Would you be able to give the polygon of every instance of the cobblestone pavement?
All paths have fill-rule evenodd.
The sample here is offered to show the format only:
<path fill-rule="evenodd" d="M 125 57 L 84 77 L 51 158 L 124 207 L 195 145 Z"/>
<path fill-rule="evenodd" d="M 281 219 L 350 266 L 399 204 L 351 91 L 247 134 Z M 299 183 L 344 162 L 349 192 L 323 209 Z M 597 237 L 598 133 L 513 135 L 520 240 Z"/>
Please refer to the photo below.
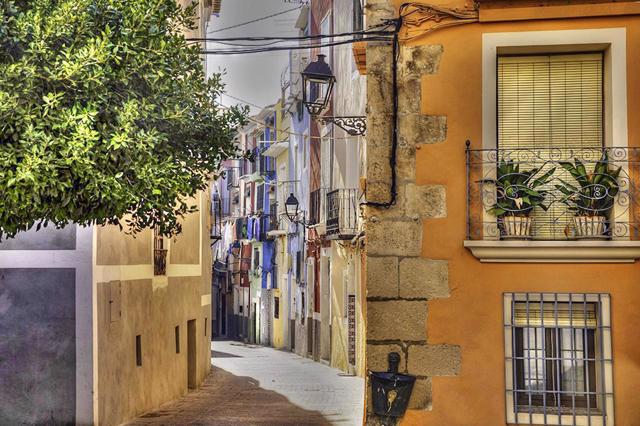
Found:
<path fill-rule="evenodd" d="M 147 414 L 133 421 L 129 426 L 158 425 L 218 425 L 222 426 L 249 425 L 304 425 L 327 425 L 358 426 L 362 424 L 364 382 L 362 378 L 341 375 L 339 371 L 294 354 L 269 348 L 227 341 L 215 341 L 212 346 L 213 366 L 212 372 L 201 388 L 190 393 L 178 401 L 166 404 L 156 411 Z"/>

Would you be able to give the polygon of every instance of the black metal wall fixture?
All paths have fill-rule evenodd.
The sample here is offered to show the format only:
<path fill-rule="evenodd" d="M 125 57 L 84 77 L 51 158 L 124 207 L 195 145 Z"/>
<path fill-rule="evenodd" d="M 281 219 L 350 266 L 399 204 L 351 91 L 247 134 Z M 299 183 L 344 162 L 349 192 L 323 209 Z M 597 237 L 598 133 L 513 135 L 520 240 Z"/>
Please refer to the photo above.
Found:
<path fill-rule="evenodd" d="M 392 352 L 388 354 L 389 372 L 370 372 L 372 391 L 372 396 L 373 410 L 376 415 L 393 419 L 403 416 L 406 411 L 412 392 L 416 377 L 411 375 L 397 373 L 400 360 L 400 355 L 396 352 Z"/>

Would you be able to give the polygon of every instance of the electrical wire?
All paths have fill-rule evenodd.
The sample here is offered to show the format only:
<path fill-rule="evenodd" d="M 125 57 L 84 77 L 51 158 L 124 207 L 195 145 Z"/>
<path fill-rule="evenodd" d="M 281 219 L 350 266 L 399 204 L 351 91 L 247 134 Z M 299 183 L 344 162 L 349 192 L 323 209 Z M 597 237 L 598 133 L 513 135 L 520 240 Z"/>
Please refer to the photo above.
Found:
<path fill-rule="evenodd" d="M 399 113 L 398 76 L 399 46 L 399 33 L 403 23 L 403 17 L 401 14 L 396 21 L 395 30 L 392 47 L 392 113 L 392 143 L 389 162 L 391 173 L 391 178 L 390 197 L 388 202 L 364 202 L 359 205 L 380 208 L 389 208 L 396 204 L 397 196 L 397 172 L 396 168 L 397 164 L 398 138 L 398 121 Z"/>
<path fill-rule="evenodd" d="M 210 55 L 233 55 L 248 54 L 265 53 L 279 51 L 285 51 L 312 49 L 336 46 L 347 44 L 352 44 L 356 42 L 369 41 L 392 41 L 393 38 L 377 36 L 372 37 L 353 39 L 336 42 L 310 45 L 295 45 L 287 46 L 263 47 L 240 49 L 205 49 L 201 51 L 201 54 Z"/>
<path fill-rule="evenodd" d="M 408 27 L 417 28 L 420 32 L 415 35 L 406 37 L 401 40 L 404 42 L 412 41 L 425 36 L 437 30 L 450 27 L 468 24 L 478 22 L 479 18 L 477 9 L 453 9 L 432 4 L 418 3 L 403 3 L 400 8 L 401 15 L 405 9 L 413 8 L 410 12 L 403 15 L 405 24 L 407 28 L 407 34 L 411 31 Z M 432 21 L 436 24 L 426 29 L 419 29 L 422 25 L 428 21 Z M 410 19 L 406 19 L 411 15 L 419 15 Z M 441 22 L 447 19 L 453 19 L 453 21 Z"/>
<path fill-rule="evenodd" d="M 270 15 L 259 18 L 249 21 L 237 24 L 227 27 L 208 32 L 208 34 L 213 34 L 247 25 L 258 22 L 288 13 L 302 8 L 304 4 L 300 4 L 300 6 Z"/>
<path fill-rule="evenodd" d="M 279 130 L 274 127 L 276 126 L 267 125 L 257 120 L 252 117 L 246 117 L 246 120 L 251 122 L 263 128 L 275 131 L 286 134 L 291 136 L 306 137 L 310 139 L 323 139 L 326 137 L 320 136 L 312 136 L 308 134 L 294 132 L 283 130 Z M 266 107 L 261 107 L 239 98 L 229 95 L 225 93 L 223 96 L 227 96 L 239 101 L 247 105 L 253 106 L 260 109 L 264 109 Z M 345 137 L 331 137 L 332 140 L 352 140 L 358 136 L 347 136 Z M 230 108 L 218 102 L 215 103 L 221 108 L 228 110 Z M 280 111 L 284 111 L 286 109 L 280 109 Z"/>
<path fill-rule="evenodd" d="M 379 35 L 385 34 L 392 35 L 394 31 L 386 31 L 387 28 L 392 27 L 392 25 L 386 21 L 378 25 L 370 27 L 366 30 L 333 34 L 320 34 L 301 36 L 261 36 L 239 37 L 232 37 L 214 38 L 210 37 L 198 38 L 186 38 L 187 41 L 194 42 L 198 42 L 209 41 L 213 42 L 222 41 L 228 42 L 239 41 L 270 41 L 274 40 L 289 41 L 299 41 L 351 36 L 374 34 Z"/>

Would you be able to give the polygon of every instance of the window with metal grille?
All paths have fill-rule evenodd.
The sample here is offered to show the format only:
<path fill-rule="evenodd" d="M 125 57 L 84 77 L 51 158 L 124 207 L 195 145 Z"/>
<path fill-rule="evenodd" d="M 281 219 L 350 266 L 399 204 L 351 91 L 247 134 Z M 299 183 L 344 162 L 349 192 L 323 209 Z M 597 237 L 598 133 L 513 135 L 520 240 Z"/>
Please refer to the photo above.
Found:
<path fill-rule="evenodd" d="M 607 294 L 507 293 L 505 297 L 506 382 L 507 422 L 532 425 L 568 425 L 585 424 L 606 426 L 613 425 L 612 362 L 611 349 L 610 301 Z"/>
<path fill-rule="evenodd" d="M 498 57 L 497 95 L 498 103 L 497 107 L 499 160 L 512 160 L 518 164 L 521 172 L 538 168 L 542 169 L 537 177 L 554 167 L 554 161 L 579 159 L 593 162 L 601 157 L 604 140 L 604 79 L 603 52 L 591 53 L 516 56 L 512 55 Z M 549 199 L 550 209 L 546 212 L 538 206 L 531 213 L 535 218 L 533 234 L 538 237 L 558 237 L 563 235 L 567 220 L 567 210 L 564 204 Z M 553 189 L 557 179 L 571 180 L 569 173 L 557 167 L 553 178 L 545 189 Z"/>
<path fill-rule="evenodd" d="M 277 319 L 279 318 L 280 310 L 280 301 L 279 297 L 274 297 L 274 318 Z"/>

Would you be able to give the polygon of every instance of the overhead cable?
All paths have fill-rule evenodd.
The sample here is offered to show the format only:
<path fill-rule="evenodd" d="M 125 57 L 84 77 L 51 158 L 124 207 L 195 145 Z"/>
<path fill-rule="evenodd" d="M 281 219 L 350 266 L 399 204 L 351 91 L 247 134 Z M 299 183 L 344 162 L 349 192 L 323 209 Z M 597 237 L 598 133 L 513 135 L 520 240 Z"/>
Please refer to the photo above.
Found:
<path fill-rule="evenodd" d="M 300 41 L 317 39 L 364 35 L 393 35 L 393 31 L 387 31 L 384 29 L 391 27 L 391 24 L 385 22 L 385 23 L 371 27 L 368 30 L 348 32 L 335 34 L 321 34 L 301 36 L 259 36 L 237 37 L 214 37 L 192 38 L 186 38 L 187 41 L 194 42 L 200 42 L 207 41 L 214 42 L 223 41 L 227 42 L 238 41 L 271 41 L 275 40 L 292 41 Z"/>
<path fill-rule="evenodd" d="M 208 34 L 213 34 L 247 25 L 258 22 L 291 12 L 302 8 L 303 4 L 300 4 L 300 6 L 270 15 L 259 18 L 249 21 L 237 24 L 227 27 L 208 32 Z"/>
<path fill-rule="evenodd" d="M 375 36 L 374 37 L 358 38 L 329 43 L 313 44 L 300 45 L 278 46 L 268 47 L 242 48 L 238 49 L 234 48 L 224 49 L 205 49 L 201 51 L 202 54 L 211 55 L 231 55 L 248 54 L 263 53 L 279 51 L 284 51 L 301 50 L 336 46 L 348 44 L 352 44 L 356 42 L 367 41 L 393 41 L 392 37 Z"/>
<path fill-rule="evenodd" d="M 266 124 L 252 117 L 244 117 L 249 121 L 254 124 L 263 128 L 271 130 L 292 136 L 305 137 L 311 139 L 309 140 L 315 139 L 320 140 L 326 137 L 320 136 L 314 136 L 307 134 L 303 133 L 299 133 L 286 130 L 278 130 L 275 126 Z M 232 96 L 228 94 L 224 93 L 223 96 L 227 96 L 239 101 L 247 105 L 254 106 L 254 107 L 264 109 L 264 107 L 260 107 L 242 99 Z M 351 140 L 359 138 L 358 136 L 335 137 L 333 136 L 330 138 L 333 140 Z M 222 109 L 228 109 L 230 108 L 218 102 L 215 103 Z M 284 108 L 279 110 L 284 111 Z M 275 107 L 274 110 L 278 110 Z"/>

